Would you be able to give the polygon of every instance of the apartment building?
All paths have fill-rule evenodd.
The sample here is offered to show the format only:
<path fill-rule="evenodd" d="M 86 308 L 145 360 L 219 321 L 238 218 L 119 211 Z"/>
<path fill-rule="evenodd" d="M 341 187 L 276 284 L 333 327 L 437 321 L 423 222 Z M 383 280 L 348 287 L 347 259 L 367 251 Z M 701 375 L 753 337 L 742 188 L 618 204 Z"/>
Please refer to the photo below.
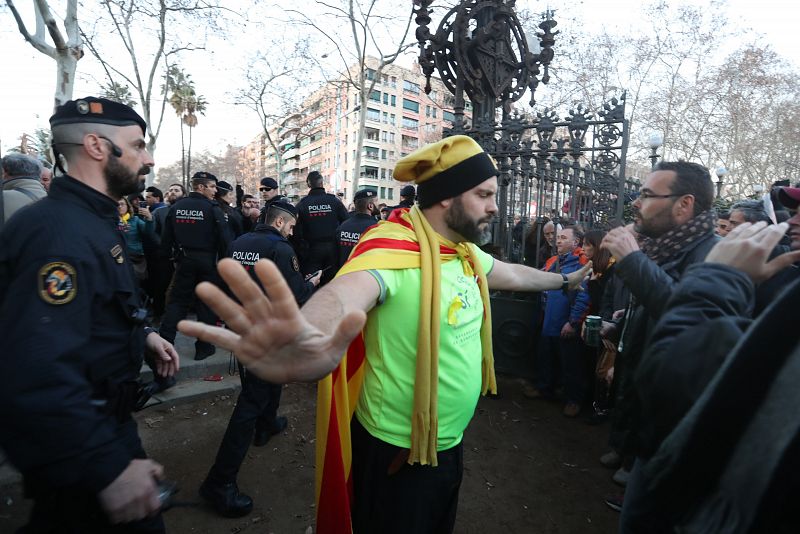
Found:
<path fill-rule="evenodd" d="M 247 163 L 255 170 L 274 171 L 285 195 L 295 201 L 307 193 L 305 178 L 310 171 L 318 171 L 324 175 L 326 190 L 343 194 L 345 199 L 352 199 L 354 174 L 358 173 L 358 189 L 369 188 L 376 192 L 378 201 L 393 205 L 399 202 L 399 191 L 404 184 L 393 179 L 393 169 L 397 160 L 424 144 L 441 139 L 443 129 L 452 125 L 454 99 L 439 79 L 431 79 L 432 92 L 426 95 L 423 89 L 425 81 L 418 68 L 408 69 L 393 64 L 383 68 L 379 78 L 375 68 L 367 68 L 365 77 L 376 84 L 368 99 L 366 109 L 361 111 L 359 92 L 349 84 L 331 82 L 321 87 L 305 100 L 299 113 L 286 118 L 275 128 L 278 153 L 265 141 L 265 136 L 258 136 L 244 151 L 252 160 Z M 358 141 L 359 118 L 362 112 L 366 113 L 364 141 L 359 147 Z M 362 154 L 359 168 L 355 169 L 356 153 Z M 469 119 L 471 109 L 468 103 L 465 113 Z M 378 60 L 371 60 L 368 65 L 376 66 Z"/>

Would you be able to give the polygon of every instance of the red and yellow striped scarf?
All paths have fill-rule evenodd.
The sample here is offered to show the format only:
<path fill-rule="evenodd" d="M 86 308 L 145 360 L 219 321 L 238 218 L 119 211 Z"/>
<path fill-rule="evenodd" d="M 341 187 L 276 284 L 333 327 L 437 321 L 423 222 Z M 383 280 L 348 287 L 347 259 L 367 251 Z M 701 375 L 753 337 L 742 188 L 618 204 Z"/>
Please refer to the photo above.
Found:
<path fill-rule="evenodd" d="M 484 320 L 481 328 L 482 356 L 482 392 L 497 393 L 491 342 L 491 317 L 486 276 L 472 249 L 475 245 L 448 241 L 434 231 L 417 206 L 410 209 L 395 210 L 387 221 L 381 222 L 364 233 L 345 264 L 336 276 L 371 269 L 421 269 L 421 297 L 411 441 L 409 463 L 437 465 L 438 407 L 438 361 L 441 271 L 441 263 L 460 259 L 466 275 L 477 276 L 484 308 Z M 317 402 L 316 489 L 317 534 L 350 534 L 352 530 L 350 508 L 352 495 L 350 423 L 361 391 L 366 356 L 363 331 L 351 343 L 338 368 L 318 383 Z"/>

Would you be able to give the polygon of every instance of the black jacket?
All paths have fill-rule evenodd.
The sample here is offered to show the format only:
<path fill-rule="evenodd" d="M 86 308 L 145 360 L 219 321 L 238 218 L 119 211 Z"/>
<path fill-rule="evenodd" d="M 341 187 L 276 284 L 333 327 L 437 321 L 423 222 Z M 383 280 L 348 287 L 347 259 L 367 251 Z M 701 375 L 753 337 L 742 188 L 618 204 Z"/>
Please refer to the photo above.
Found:
<path fill-rule="evenodd" d="M 340 200 L 333 194 L 326 193 L 323 188 L 312 188 L 307 195 L 297 203 L 298 214 L 297 223 L 294 230 L 295 238 L 309 248 L 313 248 L 316 243 L 335 243 L 335 229 L 348 218 L 347 210 Z"/>
<path fill-rule="evenodd" d="M 300 272 L 299 264 L 293 248 L 286 239 L 273 227 L 261 223 L 256 226 L 255 230 L 238 238 L 232 243 L 229 256 L 242 264 L 255 280 L 259 282 L 254 271 L 255 263 L 261 259 L 268 259 L 274 262 L 282 274 L 300 306 L 310 298 L 314 290 L 313 283 L 306 281 Z"/>
<path fill-rule="evenodd" d="M 796 504 L 800 504 L 800 419 L 796 416 L 800 398 L 800 344 L 797 333 L 797 305 L 800 300 L 800 280 L 793 283 L 755 322 L 749 318 L 755 289 L 747 276 L 738 271 L 719 264 L 701 264 L 690 268 L 674 291 L 666 311 L 654 331 L 650 348 L 637 374 L 636 385 L 643 403 L 644 417 L 653 422 L 656 453 L 643 465 L 644 491 L 653 506 L 690 532 L 799 532 Z"/>
<path fill-rule="evenodd" d="M 134 454 L 119 437 L 120 421 L 102 409 L 117 384 L 138 379 L 144 348 L 141 302 L 131 264 L 126 255 L 123 235 L 119 232 L 117 202 L 69 176 L 61 176 L 52 183 L 49 196 L 16 214 L 0 234 L 0 336 L 4 345 L 0 353 L 0 374 L 4 382 L 0 390 L 0 444 L 13 464 L 25 475 L 27 487 L 78 487 L 93 495 L 108 485 L 127 467 Z"/>
<path fill-rule="evenodd" d="M 171 257 L 175 248 L 181 249 L 183 254 L 191 254 L 196 252 L 208 254 L 216 254 L 220 257 L 224 257 L 232 240 L 232 233 L 223 212 L 216 201 L 210 200 L 196 192 L 192 192 L 171 206 L 167 216 L 161 240 L 161 251 L 164 256 Z"/>
<path fill-rule="evenodd" d="M 362 213 L 356 213 L 336 229 L 336 237 L 338 248 L 338 263 L 335 267 L 337 271 L 347 260 L 352 250 L 358 242 L 362 234 L 369 228 L 378 223 L 374 216 Z"/>

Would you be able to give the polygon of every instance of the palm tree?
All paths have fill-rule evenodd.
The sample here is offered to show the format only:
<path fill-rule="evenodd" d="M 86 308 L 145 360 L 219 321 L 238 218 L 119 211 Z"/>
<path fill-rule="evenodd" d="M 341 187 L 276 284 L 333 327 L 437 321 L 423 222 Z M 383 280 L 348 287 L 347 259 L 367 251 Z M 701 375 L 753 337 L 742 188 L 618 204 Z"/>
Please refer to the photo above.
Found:
<path fill-rule="evenodd" d="M 186 163 L 184 133 L 184 124 L 183 117 L 186 111 L 186 101 L 193 93 L 192 83 L 189 76 L 184 73 L 177 65 L 170 65 L 166 77 L 166 83 L 168 90 L 172 91 L 169 101 L 180 121 L 181 133 L 181 148 L 182 182 L 185 188 L 188 186 L 188 180 Z"/>
<path fill-rule="evenodd" d="M 189 129 L 189 135 L 188 150 L 186 168 L 187 181 L 191 173 L 191 158 L 192 136 L 193 128 L 197 125 L 198 121 L 197 114 L 204 115 L 207 106 L 207 102 L 202 95 L 196 95 L 192 87 L 191 96 L 187 97 L 184 114 L 182 118 L 182 124 L 185 124 Z"/>

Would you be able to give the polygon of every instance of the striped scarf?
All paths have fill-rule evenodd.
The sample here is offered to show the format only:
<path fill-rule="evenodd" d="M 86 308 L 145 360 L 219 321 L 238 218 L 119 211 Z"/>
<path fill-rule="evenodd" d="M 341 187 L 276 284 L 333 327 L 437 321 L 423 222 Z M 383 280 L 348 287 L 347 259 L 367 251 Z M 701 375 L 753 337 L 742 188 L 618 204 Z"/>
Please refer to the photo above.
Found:
<path fill-rule="evenodd" d="M 370 269 L 421 269 L 420 308 L 414 397 L 411 427 L 411 446 L 408 463 L 437 466 L 438 408 L 438 356 L 440 320 L 441 263 L 460 259 L 465 275 L 477 276 L 484 309 L 484 318 L 481 329 L 482 359 L 482 392 L 497 393 L 491 343 L 491 321 L 487 279 L 480 263 L 475 256 L 472 244 L 450 242 L 434 231 L 417 206 L 410 209 L 396 209 L 387 221 L 382 222 L 365 232 L 337 276 Z M 318 383 L 317 408 L 316 488 L 318 534 L 349 534 L 352 530 L 350 507 L 352 494 L 350 422 L 359 398 L 364 375 L 365 345 L 362 331 L 351 343 L 337 369 Z"/>

